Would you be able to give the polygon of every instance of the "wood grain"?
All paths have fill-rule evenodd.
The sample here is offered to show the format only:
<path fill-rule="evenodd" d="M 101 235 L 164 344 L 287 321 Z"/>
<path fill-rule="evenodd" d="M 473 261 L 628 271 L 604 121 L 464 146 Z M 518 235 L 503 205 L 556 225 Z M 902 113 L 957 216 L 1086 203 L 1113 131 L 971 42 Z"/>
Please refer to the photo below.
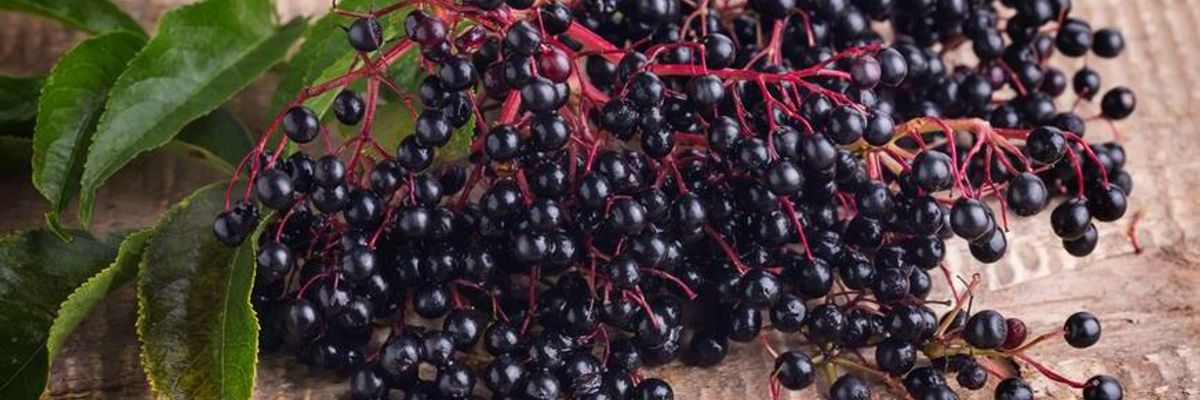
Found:
<path fill-rule="evenodd" d="M 966 276 L 979 271 L 988 283 L 978 303 L 1024 319 L 1034 332 L 1057 328 L 1067 314 L 1084 308 L 1100 316 L 1105 326 L 1104 340 L 1089 350 L 1074 350 L 1062 344 L 1041 345 L 1031 353 L 1069 376 L 1082 379 L 1100 372 L 1121 378 L 1129 399 L 1200 399 L 1200 319 L 1195 308 L 1200 301 L 1200 158 L 1200 92 L 1197 54 L 1191 46 L 1199 41 L 1200 12 L 1192 0 L 1093 0 L 1076 2 L 1077 13 L 1087 17 L 1095 27 L 1116 26 L 1123 30 L 1130 48 L 1118 61 L 1091 59 L 1088 64 L 1102 73 L 1105 86 L 1126 85 L 1136 90 L 1140 103 L 1136 116 L 1120 124 L 1135 185 L 1129 213 L 1142 215 L 1135 231 L 1147 251 L 1136 255 L 1124 233 L 1132 218 L 1101 227 L 1102 236 L 1097 253 L 1079 260 L 1067 255 L 1049 230 L 1046 215 L 1011 222 L 1010 254 L 998 264 L 985 266 L 972 261 L 962 242 L 952 242 L 948 260 L 955 272 Z M 128 287 L 103 303 L 78 329 L 55 364 L 48 399 L 98 398 L 113 399 L 151 398 L 137 359 L 132 290 Z M 101 231 L 147 225 L 183 194 L 220 177 L 192 161 L 155 153 L 132 164 L 101 191 L 96 224 Z M 772 361 L 758 346 L 737 346 L 722 366 L 704 371 L 672 365 L 650 372 L 671 379 L 680 399 L 723 399 L 768 398 L 765 382 Z M 0 13 L 0 72 L 28 74 L 45 73 L 55 60 L 82 36 L 47 21 L 9 13 Z M 287 356 L 265 356 L 261 363 L 256 399 L 344 398 L 346 385 L 328 377 L 311 374 Z M 0 189 L 6 194 L 5 207 L 0 207 L 0 232 L 39 225 L 46 206 L 27 181 L 28 171 L 6 171 L 0 175 Z M 260 107 L 273 85 L 268 81 L 239 96 L 237 109 L 254 126 L 261 126 L 266 114 Z M 149 28 L 162 11 L 182 0 L 123 0 L 117 2 Z M 308 15 L 325 9 L 326 0 L 280 0 L 281 16 Z M 1031 381 L 1039 398 L 1074 399 L 1079 393 L 1037 377 Z M 1089 138 L 1109 138 L 1106 125 L 1089 125 Z M 814 389 L 787 395 L 786 399 L 817 398 Z M 1068 72 L 1082 66 L 1082 61 L 1070 60 L 1058 65 Z M 1096 106 L 1084 105 L 1083 115 L 1097 113 Z M 778 337 L 774 345 L 786 348 L 787 338 Z"/>

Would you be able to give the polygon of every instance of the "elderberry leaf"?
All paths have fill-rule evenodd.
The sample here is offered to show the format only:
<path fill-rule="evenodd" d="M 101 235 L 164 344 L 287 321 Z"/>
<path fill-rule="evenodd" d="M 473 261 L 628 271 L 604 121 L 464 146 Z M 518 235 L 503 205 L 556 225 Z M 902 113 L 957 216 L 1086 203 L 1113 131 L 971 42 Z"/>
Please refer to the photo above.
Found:
<path fill-rule="evenodd" d="M 14 233 L 0 238 L 0 343 L 4 343 L 4 351 L 0 353 L 0 399 L 36 399 L 43 393 L 48 377 L 51 359 L 77 320 L 86 312 L 83 299 L 77 299 L 69 309 L 61 306 L 81 284 L 110 264 L 117 255 L 116 240 L 109 242 L 99 240 L 84 232 L 73 232 L 74 240 L 66 243 L 49 231 L 36 230 Z"/>
<path fill-rule="evenodd" d="M 23 127 L 30 126 L 29 122 L 33 121 L 36 115 L 39 93 L 44 82 L 43 77 L 22 77 L 0 76 L 0 134 L 11 136 L 24 136 L 28 131 Z"/>
<path fill-rule="evenodd" d="M 373 131 L 380 132 L 373 137 L 383 149 L 396 149 L 402 140 L 414 133 L 414 119 L 404 104 L 397 102 L 381 103 L 377 108 Z M 476 123 L 474 114 L 466 124 L 456 129 L 448 143 L 437 150 L 435 162 L 442 163 L 459 161 L 465 158 L 469 153 L 470 144 L 473 137 Z M 339 124 L 329 124 L 330 130 L 339 137 L 349 139 L 361 133 L 358 126 L 347 126 Z M 422 109 L 419 104 L 413 109 L 418 114 Z"/>
<path fill-rule="evenodd" d="M 245 155 L 251 151 L 254 144 L 248 135 L 247 129 L 234 114 L 221 107 L 212 112 L 190 123 L 184 127 L 173 143 L 179 144 L 185 151 L 197 153 L 215 167 L 228 173 L 232 173 Z"/>
<path fill-rule="evenodd" d="M 381 102 L 377 107 L 372 132 L 379 132 L 373 136 L 381 147 L 390 151 L 395 149 L 403 139 L 414 132 L 414 118 L 410 115 L 409 110 L 404 104 L 397 102 Z M 361 126 L 349 126 L 329 122 L 328 127 L 338 138 L 349 139 L 359 135 Z M 415 112 L 420 112 L 420 106 L 416 105 Z"/>
<path fill-rule="evenodd" d="M 249 399 L 252 394 L 257 362 L 258 322 L 250 303 L 255 270 L 253 240 L 248 240 L 238 248 L 230 248 L 219 242 L 212 233 L 212 216 L 224 210 L 224 184 L 213 184 L 198 190 L 167 213 L 156 225 L 154 235 L 149 241 L 138 272 L 138 309 L 137 331 L 141 344 L 141 361 L 150 385 L 158 398 L 181 399 Z"/>
<path fill-rule="evenodd" d="M 475 115 L 471 115 L 467 123 L 458 129 L 453 133 L 449 142 L 441 148 L 436 156 L 435 161 L 440 163 L 455 162 L 465 159 L 470 154 L 470 145 L 473 138 L 476 125 Z"/>
<path fill-rule="evenodd" d="M 145 31 L 139 26 L 135 20 L 107 0 L 0 0 L 0 9 L 12 10 L 34 14 L 53 19 L 74 28 L 94 34 L 120 30 L 124 30 L 145 37 Z"/>
<path fill-rule="evenodd" d="M 334 79 L 348 71 L 357 54 L 348 42 L 343 28 L 353 20 L 348 17 L 331 13 L 316 21 L 308 31 L 300 48 L 292 58 L 272 97 L 272 113 L 280 110 L 293 99 L 306 87 Z M 381 49 L 388 48 L 402 32 L 402 17 L 408 13 L 402 9 L 380 18 L 380 24 L 384 30 L 385 44 Z M 338 91 L 332 90 L 326 93 L 308 100 L 304 103 L 319 116 L 323 116 L 329 109 Z M 344 0 L 337 3 L 339 9 L 363 12 L 370 11 L 376 2 L 369 0 Z M 416 68 L 415 61 L 408 65 L 401 59 L 392 65 L 396 68 Z M 414 47 L 409 53 L 418 53 Z"/>
<path fill-rule="evenodd" d="M 80 219 L 85 227 L 90 220 L 96 189 L 138 154 L 167 144 L 186 124 L 218 107 L 282 59 L 290 46 L 304 31 L 306 22 L 300 18 L 276 29 L 272 2 L 265 0 L 206 0 L 170 11 L 160 21 L 156 36 L 132 59 L 113 87 L 90 148 L 81 181 Z"/>
<path fill-rule="evenodd" d="M 129 61 L 145 43 L 144 38 L 131 33 L 118 31 L 87 39 L 66 53 L 54 67 L 46 81 L 37 110 L 37 123 L 34 134 L 32 183 L 52 205 L 46 215 L 49 228 L 56 232 L 62 232 L 58 222 L 59 217 L 79 191 L 86 155 L 110 89 Z"/>
<path fill-rule="evenodd" d="M 51 361 L 61 348 L 70 334 L 89 313 L 93 306 L 109 294 L 134 278 L 146 244 L 154 231 L 147 229 L 130 234 L 121 242 L 114 261 L 74 290 L 60 306 L 58 316 L 51 327 L 47 347 Z"/>

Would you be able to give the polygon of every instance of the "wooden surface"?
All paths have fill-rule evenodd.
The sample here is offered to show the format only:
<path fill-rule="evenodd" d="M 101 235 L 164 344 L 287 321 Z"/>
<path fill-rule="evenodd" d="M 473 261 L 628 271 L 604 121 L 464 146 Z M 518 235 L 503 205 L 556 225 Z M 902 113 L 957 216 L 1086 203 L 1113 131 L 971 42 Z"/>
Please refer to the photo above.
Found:
<path fill-rule="evenodd" d="M 1038 347 L 1032 354 L 1069 376 L 1082 380 L 1098 372 L 1114 375 L 1124 383 L 1128 399 L 1200 399 L 1200 318 L 1195 307 L 1200 303 L 1200 135 L 1200 57 L 1193 46 L 1199 42 L 1200 8 L 1195 0 L 1076 0 L 1077 13 L 1087 17 L 1094 27 L 1115 26 L 1122 28 L 1130 47 L 1120 60 L 1094 60 L 1091 65 L 1103 74 L 1105 88 L 1120 84 L 1134 88 L 1141 102 L 1136 116 L 1120 124 L 1135 184 L 1129 215 L 1118 223 L 1104 224 L 1099 248 L 1094 255 L 1079 260 L 1067 255 L 1049 230 L 1046 214 L 1013 223 L 1009 255 L 999 264 L 984 266 L 971 260 L 962 242 L 951 242 L 949 264 L 962 275 L 981 271 L 987 284 L 977 303 L 1023 318 L 1035 333 L 1060 326 L 1067 314 L 1082 309 L 1098 314 L 1104 325 L 1104 337 L 1096 347 L 1079 351 L 1057 343 Z M 138 360 L 134 326 L 134 299 L 131 286 L 101 304 L 78 329 L 54 365 L 48 399 L 92 398 L 123 399 L 151 398 Z M 173 202 L 202 184 L 221 178 L 193 161 L 156 153 L 134 162 L 101 191 L 95 219 L 98 231 L 149 225 Z M 704 370 L 671 366 L 650 372 L 671 379 L 679 399 L 723 399 L 768 398 L 765 382 L 772 361 L 758 346 L 742 345 L 718 369 Z M 53 62 L 82 36 L 47 21 L 0 12 L 0 72 L 8 74 L 45 74 Z M 344 398 L 347 385 L 308 372 L 287 356 L 266 356 L 259 369 L 256 399 Z M 6 193 L 0 212 L 0 232 L 40 225 L 46 205 L 28 182 L 28 171 L 0 172 L 0 192 Z M 237 109 L 251 125 L 260 127 L 270 111 L 259 108 L 274 84 L 269 79 L 239 96 Z M 123 0 L 117 2 L 150 28 L 161 11 L 181 0 Z M 1039 398 L 1079 399 L 1078 392 L 1036 377 L 1031 382 Z M 322 0 L 280 0 L 282 15 L 319 13 L 329 2 Z M 1137 256 L 1125 234 L 1134 213 L 1142 214 L 1136 233 L 1147 251 Z M 1089 138 L 1108 137 L 1104 124 L 1090 125 Z M 812 389 L 784 396 L 791 399 L 817 398 Z M 1059 60 L 1065 71 L 1075 70 L 1083 61 Z M 778 338 L 775 346 L 786 349 L 787 338 Z M 1084 106 L 1084 115 L 1095 113 L 1095 106 Z"/>

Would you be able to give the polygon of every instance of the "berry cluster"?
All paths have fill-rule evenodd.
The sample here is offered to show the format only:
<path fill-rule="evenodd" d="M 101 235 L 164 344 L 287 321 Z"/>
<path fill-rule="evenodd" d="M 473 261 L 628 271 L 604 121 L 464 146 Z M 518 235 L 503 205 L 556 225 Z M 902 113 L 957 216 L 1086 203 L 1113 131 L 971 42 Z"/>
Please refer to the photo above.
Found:
<path fill-rule="evenodd" d="M 642 375 L 643 369 L 675 361 L 706 368 L 721 363 L 732 343 L 757 342 L 777 358 L 768 385 L 772 397 L 822 382 L 832 400 L 868 399 L 876 382 L 913 399 L 957 399 L 956 389 L 979 390 L 995 379 L 995 399 L 1032 399 L 1020 369 L 1006 370 L 995 360 L 1007 360 L 1079 389 L 1086 400 L 1120 400 L 1123 388 L 1107 375 L 1076 382 L 1035 361 L 1025 351 L 1044 341 L 1062 340 L 1079 349 L 1095 344 L 1102 332 L 1097 318 L 1083 311 L 1043 334 L 1032 336 L 1022 320 L 969 308 L 980 277 L 956 281 L 943 262 L 947 240 L 960 236 L 981 263 L 997 262 L 1008 250 L 1008 214 L 1033 217 L 1061 196 L 1049 219 L 1067 252 L 1084 257 L 1097 246 L 1096 221 L 1115 221 L 1124 215 L 1132 185 L 1120 143 L 1091 144 L 1084 138 L 1088 120 L 1124 120 L 1137 105 L 1132 91 L 1119 86 L 1104 93 L 1094 118 L 1078 115 L 1101 90 L 1099 74 L 1083 67 L 1071 80 L 1076 105 L 1060 111 L 1055 100 L 1067 92 L 1067 74 L 1049 64 L 1054 55 L 1117 57 L 1125 46 L 1120 33 L 1071 17 L 1071 0 L 698 0 L 580 0 L 569 4 L 529 0 L 404 1 L 367 13 L 333 10 L 354 20 L 345 30 L 358 59 L 347 74 L 306 89 L 274 120 L 229 186 L 228 205 L 212 225 L 217 238 L 232 247 L 250 239 L 259 241 L 254 303 L 262 322 L 263 349 L 287 348 L 308 364 L 350 376 L 353 399 L 407 398 L 580 399 L 673 399 L 669 383 Z M 394 152 L 379 145 L 373 121 L 384 90 L 409 108 L 415 123 Z M 334 118 L 360 133 L 337 145 L 306 100 L 335 89 Z M 390 67 L 408 51 L 419 51 L 426 77 L 412 94 L 390 79 Z M 433 163 L 455 134 L 471 134 L 469 156 L 459 162 Z M 401 37 L 385 37 L 381 17 L 407 9 Z M 796 338 L 793 350 L 776 351 L 769 329 Z M 926 300 L 940 279 L 954 296 L 948 301 Z M 253 198 L 272 211 L 258 238 L 251 238 L 261 215 Z M 975 61 L 948 65 L 942 54 L 970 51 Z M 348 88 L 365 80 L 363 94 Z M 897 38 L 887 44 L 878 28 Z M 292 142 L 302 150 L 284 155 Z"/>

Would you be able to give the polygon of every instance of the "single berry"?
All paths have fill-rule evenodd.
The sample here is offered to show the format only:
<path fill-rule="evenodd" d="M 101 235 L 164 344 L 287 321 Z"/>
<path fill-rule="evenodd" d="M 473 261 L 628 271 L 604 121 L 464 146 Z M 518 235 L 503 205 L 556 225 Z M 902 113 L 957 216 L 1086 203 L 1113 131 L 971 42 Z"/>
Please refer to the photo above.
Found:
<path fill-rule="evenodd" d="M 1077 312 L 1069 317 L 1064 326 L 1064 335 L 1067 341 L 1072 347 L 1079 348 L 1087 348 L 1099 341 L 1101 334 L 1101 326 L 1099 321 L 1093 314 L 1086 312 Z"/>
<path fill-rule="evenodd" d="M 346 30 L 349 41 L 352 47 L 361 52 L 371 52 L 377 50 L 383 42 L 383 35 L 382 28 L 377 20 L 373 17 L 357 18 Z"/>
<path fill-rule="evenodd" d="M 976 348 L 988 350 L 999 348 L 1004 344 L 1008 334 L 1007 326 L 1003 316 L 995 311 L 989 310 L 985 310 L 974 314 L 968 320 L 963 335 L 967 342 Z"/>
<path fill-rule="evenodd" d="M 995 400 L 1033 400 L 1033 390 L 1020 378 L 1012 377 L 1004 380 L 999 383 L 995 390 Z"/>
<path fill-rule="evenodd" d="M 1137 104 L 1136 97 L 1130 89 L 1120 86 L 1107 91 L 1101 101 L 1101 107 L 1104 117 L 1114 120 L 1120 120 L 1124 119 L 1133 113 Z"/>
<path fill-rule="evenodd" d="M 362 120 L 365 110 L 363 99 L 356 92 L 347 89 L 341 91 L 334 99 L 332 107 L 336 118 L 343 124 L 352 126 L 357 124 Z"/>
<path fill-rule="evenodd" d="M 282 126 L 285 133 L 292 141 L 303 144 L 310 142 L 316 138 L 320 129 L 320 125 L 318 119 L 311 109 L 301 106 L 294 106 L 286 111 L 282 119 Z"/>
<path fill-rule="evenodd" d="M 1093 45 L 1092 49 L 1095 54 L 1103 58 L 1115 58 L 1125 49 L 1125 41 L 1123 36 L 1119 30 L 1112 28 L 1105 28 L 1096 31 L 1093 37 Z"/>
<path fill-rule="evenodd" d="M 831 400 L 871 400 L 871 392 L 868 384 L 860 378 L 850 374 L 844 374 L 835 381 L 831 386 L 829 390 L 829 396 Z"/>
<path fill-rule="evenodd" d="M 1105 375 L 1098 375 L 1089 379 L 1085 384 L 1083 391 L 1084 400 L 1121 400 L 1123 397 L 1123 390 L 1120 384 L 1115 378 Z"/>

